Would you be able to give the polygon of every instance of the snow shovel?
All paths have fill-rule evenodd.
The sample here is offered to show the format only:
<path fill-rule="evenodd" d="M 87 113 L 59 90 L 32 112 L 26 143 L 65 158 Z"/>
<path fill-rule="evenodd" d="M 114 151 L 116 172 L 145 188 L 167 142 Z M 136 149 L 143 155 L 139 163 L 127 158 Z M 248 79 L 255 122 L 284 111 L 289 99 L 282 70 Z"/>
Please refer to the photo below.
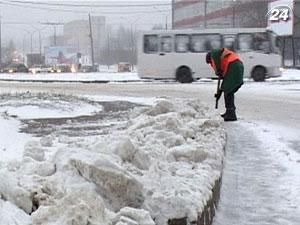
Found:
<path fill-rule="evenodd" d="M 218 92 L 214 95 L 216 99 L 215 108 L 216 109 L 218 109 L 218 102 L 221 96 L 221 92 L 220 87 L 221 76 L 218 76 L 217 91 Z"/>

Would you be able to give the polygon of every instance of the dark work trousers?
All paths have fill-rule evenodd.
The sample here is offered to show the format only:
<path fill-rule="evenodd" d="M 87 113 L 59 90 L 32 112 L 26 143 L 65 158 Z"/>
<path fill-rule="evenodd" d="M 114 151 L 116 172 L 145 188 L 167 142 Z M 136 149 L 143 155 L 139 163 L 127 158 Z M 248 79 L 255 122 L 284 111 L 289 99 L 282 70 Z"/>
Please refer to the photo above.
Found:
<path fill-rule="evenodd" d="M 234 97 L 234 92 L 231 93 L 225 94 L 224 93 L 225 108 L 228 110 L 235 110 Z"/>

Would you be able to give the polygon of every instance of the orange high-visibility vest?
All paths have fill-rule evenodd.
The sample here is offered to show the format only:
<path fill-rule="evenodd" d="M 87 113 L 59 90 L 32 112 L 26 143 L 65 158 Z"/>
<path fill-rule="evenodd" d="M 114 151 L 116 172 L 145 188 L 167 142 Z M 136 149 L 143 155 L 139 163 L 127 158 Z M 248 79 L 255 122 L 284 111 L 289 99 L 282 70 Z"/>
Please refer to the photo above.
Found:
<path fill-rule="evenodd" d="M 241 61 L 238 55 L 232 51 L 228 50 L 229 49 L 224 48 L 224 50 L 221 55 L 220 57 L 221 61 L 221 66 L 220 70 L 222 71 L 222 76 L 225 77 L 227 76 L 228 69 L 230 64 L 237 61 Z M 215 71 L 216 72 L 218 68 L 217 68 L 215 63 L 213 59 L 211 65 Z"/>

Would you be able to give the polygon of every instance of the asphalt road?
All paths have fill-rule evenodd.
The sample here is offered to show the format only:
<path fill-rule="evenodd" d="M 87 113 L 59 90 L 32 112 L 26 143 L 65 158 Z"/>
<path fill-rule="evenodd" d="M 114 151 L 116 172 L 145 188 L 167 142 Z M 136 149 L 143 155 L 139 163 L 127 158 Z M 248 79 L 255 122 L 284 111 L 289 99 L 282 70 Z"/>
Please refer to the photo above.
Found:
<path fill-rule="evenodd" d="M 156 97 L 167 96 L 173 98 L 198 98 L 209 104 L 213 108 L 216 103 L 213 97 L 216 87 L 216 82 L 201 83 L 187 84 L 169 83 L 164 84 L 160 83 L 156 84 L 146 83 L 130 83 L 120 84 L 116 83 L 100 84 L 64 83 L 29 83 L 7 82 L 0 82 L 0 92 L 30 91 L 39 92 L 46 92 L 72 94 L 97 95 L 111 95 L 120 96 L 143 97 Z M 236 95 L 236 100 L 237 112 L 240 119 L 245 120 L 263 121 L 300 129 L 300 82 L 295 84 L 287 82 L 281 83 L 276 82 L 260 83 L 255 83 L 249 82 L 244 85 Z M 224 109 L 223 99 L 220 99 L 219 108 L 220 114 Z"/>
<path fill-rule="evenodd" d="M 300 168 L 300 161 L 289 162 L 289 153 L 285 155 L 274 156 L 273 150 L 278 146 L 269 146 L 268 140 L 260 140 L 255 130 L 255 125 L 268 124 L 283 128 L 283 133 L 287 130 L 292 130 L 293 145 L 292 149 L 299 159 L 300 149 L 300 82 L 296 83 L 286 82 L 280 83 L 276 82 L 256 83 L 249 82 L 244 85 L 236 95 L 236 103 L 239 122 L 224 124 L 228 134 L 220 205 L 216 216 L 214 225 L 267 225 L 298 224 L 300 212 L 300 186 L 299 174 Z M 32 83 L 0 82 L 0 92 L 46 92 L 78 95 L 105 95 L 139 97 L 199 98 L 213 108 L 216 103 L 213 97 L 216 87 L 216 82 L 187 84 L 169 83 L 135 83 L 119 83 L 96 84 L 66 83 Z M 224 102 L 220 99 L 220 113 L 224 112 Z M 247 124 L 252 124 L 252 129 L 247 129 Z M 279 146 L 279 150 L 285 152 L 284 147 Z"/>

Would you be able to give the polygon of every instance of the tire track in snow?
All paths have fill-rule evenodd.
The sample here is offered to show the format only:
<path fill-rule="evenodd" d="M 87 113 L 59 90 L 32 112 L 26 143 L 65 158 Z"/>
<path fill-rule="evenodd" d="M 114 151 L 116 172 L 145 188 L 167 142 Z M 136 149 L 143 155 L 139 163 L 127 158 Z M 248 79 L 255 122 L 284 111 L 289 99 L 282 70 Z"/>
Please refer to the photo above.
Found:
<path fill-rule="evenodd" d="M 299 178 L 300 164 L 292 165 L 296 168 L 289 167 L 278 159 L 276 154 L 273 155 L 271 151 L 263 144 L 268 142 L 268 140 L 261 141 L 256 137 L 254 132 L 250 129 L 243 123 L 236 123 L 226 124 L 228 138 L 228 142 L 226 148 L 226 153 L 220 202 L 215 219 L 214 225 L 294 225 L 299 224 L 300 218 L 300 200 L 298 196 L 300 195 L 300 182 Z"/>

